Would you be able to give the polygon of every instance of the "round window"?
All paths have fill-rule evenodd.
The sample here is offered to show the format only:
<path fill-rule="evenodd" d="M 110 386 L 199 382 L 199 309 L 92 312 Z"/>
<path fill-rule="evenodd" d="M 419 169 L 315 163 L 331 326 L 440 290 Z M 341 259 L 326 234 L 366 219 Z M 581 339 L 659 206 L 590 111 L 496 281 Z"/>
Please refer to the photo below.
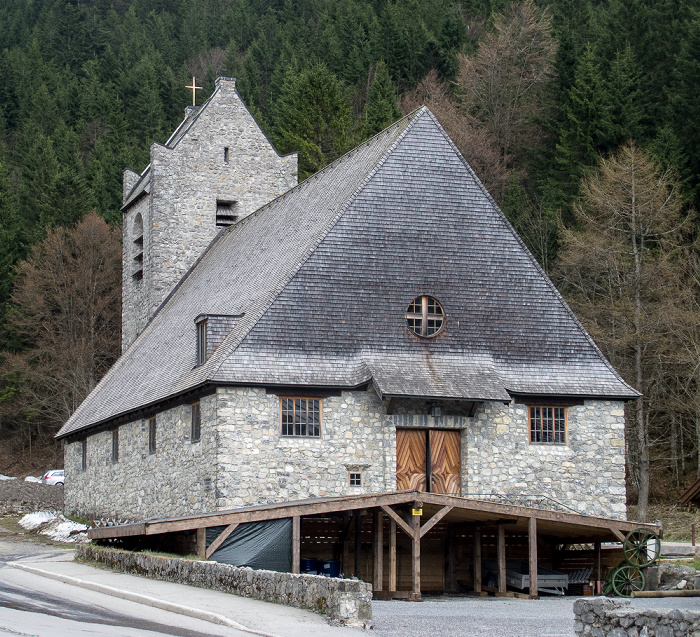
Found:
<path fill-rule="evenodd" d="M 406 313 L 407 325 L 409 330 L 414 334 L 421 337 L 431 337 L 437 335 L 442 329 L 445 322 L 445 318 L 443 308 L 435 298 L 423 295 L 416 298 L 411 302 Z"/>

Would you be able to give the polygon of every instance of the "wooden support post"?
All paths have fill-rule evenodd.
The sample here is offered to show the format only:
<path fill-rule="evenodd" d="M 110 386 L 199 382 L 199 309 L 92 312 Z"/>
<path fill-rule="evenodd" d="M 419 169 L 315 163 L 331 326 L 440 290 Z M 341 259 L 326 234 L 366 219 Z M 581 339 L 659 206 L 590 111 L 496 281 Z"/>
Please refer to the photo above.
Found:
<path fill-rule="evenodd" d="M 529 597 L 532 599 L 538 599 L 538 562 L 537 529 L 537 520 L 534 516 L 529 518 L 528 532 L 529 538 Z"/>
<path fill-rule="evenodd" d="M 412 528 L 413 532 L 412 537 L 412 598 L 414 601 L 421 600 L 420 565 L 421 552 L 420 549 L 421 542 L 420 515 L 412 515 Z"/>
<path fill-rule="evenodd" d="M 390 556 L 389 565 L 390 569 L 389 576 L 389 590 L 393 592 L 397 591 L 397 528 L 396 521 L 390 518 Z"/>
<path fill-rule="evenodd" d="M 598 541 L 594 543 L 596 554 L 597 569 L 596 572 L 596 584 L 595 593 L 600 596 L 601 592 L 601 542 Z"/>
<path fill-rule="evenodd" d="M 300 544 L 301 540 L 300 527 L 300 516 L 292 516 L 292 573 L 300 574 Z"/>
<path fill-rule="evenodd" d="M 356 511 L 354 535 L 354 571 L 353 575 L 359 579 L 361 574 L 361 511 Z"/>
<path fill-rule="evenodd" d="M 480 594 L 482 591 L 482 552 L 481 531 L 481 527 L 478 526 L 474 528 L 473 543 L 473 566 L 474 592 Z"/>
<path fill-rule="evenodd" d="M 202 559 L 206 559 L 206 528 L 197 528 L 196 531 L 196 556 Z"/>
<path fill-rule="evenodd" d="M 497 550 L 498 572 L 498 593 L 506 593 L 506 561 L 505 538 L 505 526 L 499 524 L 497 527 Z"/>
<path fill-rule="evenodd" d="M 447 571 L 446 575 L 447 583 L 446 587 L 448 592 L 453 593 L 457 593 L 457 581 L 456 564 L 457 558 L 455 524 L 453 523 L 448 524 L 447 549 Z"/>
<path fill-rule="evenodd" d="M 379 591 L 383 590 L 383 512 L 375 509 L 373 512 L 373 558 L 374 566 L 373 591 Z"/>

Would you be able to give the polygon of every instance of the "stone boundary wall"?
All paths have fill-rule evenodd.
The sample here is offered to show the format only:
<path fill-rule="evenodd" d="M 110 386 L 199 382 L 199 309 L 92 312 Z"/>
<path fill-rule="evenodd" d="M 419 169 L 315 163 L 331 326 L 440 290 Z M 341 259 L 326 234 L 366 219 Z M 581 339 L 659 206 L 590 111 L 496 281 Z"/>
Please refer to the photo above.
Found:
<path fill-rule="evenodd" d="M 121 572 L 210 589 L 313 611 L 327 616 L 332 622 L 355 627 L 370 627 L 372 615 L 372 588 L 370 584 L 357 580 L 340 579 L 314 575 L 295 574 L 235 567 L 214 562 L 165 557 L 135 552 L 100 548 L 93 545 L 80 545 L 76 547 L 75 560 L 82 562 L 89 562 Z"/>
<path fill-rule="evenodd" d="M 577 636 L 612 637 L 700 637 L 700 612 L 674 609 L 649 609 L 631 608 L 628 600 L 604 598 L 596 598 L 589 600 L 581 599 L 574 603 L 575 622 L 574 627 Z"/>

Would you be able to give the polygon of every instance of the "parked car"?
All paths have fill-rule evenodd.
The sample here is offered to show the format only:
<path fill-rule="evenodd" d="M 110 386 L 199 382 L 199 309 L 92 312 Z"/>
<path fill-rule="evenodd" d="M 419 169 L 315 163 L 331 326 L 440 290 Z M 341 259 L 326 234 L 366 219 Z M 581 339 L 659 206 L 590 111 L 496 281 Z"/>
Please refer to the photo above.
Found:
<path fill-rule="evenodd" d="M 40 481 L 42 484 L 53 485 L 64 485 L 64 470 L 49 470 L 42 476 Z"/>

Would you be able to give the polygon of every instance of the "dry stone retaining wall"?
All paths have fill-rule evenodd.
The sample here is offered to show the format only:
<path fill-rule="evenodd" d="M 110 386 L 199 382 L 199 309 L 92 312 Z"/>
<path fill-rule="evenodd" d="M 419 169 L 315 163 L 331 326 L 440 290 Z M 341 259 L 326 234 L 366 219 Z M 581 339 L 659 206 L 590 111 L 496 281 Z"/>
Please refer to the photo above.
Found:
<path fill-rule="evenodd" d="M 601 598 L 577 600 L 574 604 L 575 622 L 574 626 L 576 634 L 581 637 L 700 637 L 700 612 L 674 609 L 647 609 L 631 608 L 628 600 Z"/>
<path fill-rule="evenodd" d="M 114 570 L 182 584 L 186 584 L 313 611 L 327 616 L 330 620 L 350 626 L 369 627 L 372 616 L 372 585 L 356 580 L 350 580 L 303 574 L 294 574 L 235 567 L 217 563 L 165 557 L 125 551 L 98 548 L 93 545 L 76 546 L 76 560 L 96 563 Z"/>

